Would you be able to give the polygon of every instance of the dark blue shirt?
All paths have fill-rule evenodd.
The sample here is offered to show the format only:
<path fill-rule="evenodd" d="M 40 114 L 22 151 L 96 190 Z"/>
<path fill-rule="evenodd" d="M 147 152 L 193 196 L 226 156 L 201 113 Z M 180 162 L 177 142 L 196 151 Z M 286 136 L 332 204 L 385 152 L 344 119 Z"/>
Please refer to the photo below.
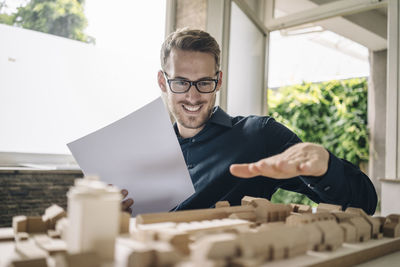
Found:
<path fill-rule="evenodd" d="M 230 173 L 229 166 L 234 163 L 249 163 L 281 153 L 289 147 L 301 141 L 292 131 L 268 116 L 231 117 L 219 107 L 215 107 L 211 117 L 201 131 L 192 138 L 184 138 L 180 137 L 176 124 L 174 126 L 195 190 L 193 195 L 177 206 L 175 210 L 194 209 L 214 207 L 216 202 L 226 200 L 232 205 L 240 205 L 241 199 L 245 196 L 261 197 L 269 199 L 278 188 L 289 190 L 304 194 L 317 203 L 322 202 L 340 205 L 344 208 L 349 206 L 362 208 L 369 214 L 374 214 L 377 203 L 377 197 L 374 187 L 368 177 L 352 164 L 335 156 L 331 152 L 327 173 L 320 177 L 310 177 L 300 176 L 289 179 L 274 179 L 260 176 L 250 179 L 237 178 Z"/>

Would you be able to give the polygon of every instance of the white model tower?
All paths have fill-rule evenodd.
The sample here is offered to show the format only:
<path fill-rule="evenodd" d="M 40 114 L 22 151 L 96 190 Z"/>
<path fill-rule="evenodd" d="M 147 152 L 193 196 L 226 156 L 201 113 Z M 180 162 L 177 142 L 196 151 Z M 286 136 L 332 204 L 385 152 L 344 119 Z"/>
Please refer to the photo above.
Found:
<path fill-rule="evenodd" d="M 68 251 L 72 253 L 89 252 L 95 252 L 104 260 L 113 260 L 114 254 L 115 239 L 119 232 L 119 226 L 121 203 L 122 196 L 119 189 L 100 181 L 95 177 L 89 177 L 82 179 L 75 179 L 75 185 L 67 192 L 68 200 L 68 217 L 69 225 L 67 233 L 67 241 Z"/>

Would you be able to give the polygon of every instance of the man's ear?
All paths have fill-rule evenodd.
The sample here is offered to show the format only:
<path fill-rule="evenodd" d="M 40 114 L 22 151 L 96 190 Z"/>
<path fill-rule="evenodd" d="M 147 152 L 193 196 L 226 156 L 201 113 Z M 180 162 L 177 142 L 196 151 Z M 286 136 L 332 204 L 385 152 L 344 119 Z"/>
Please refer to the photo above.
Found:
<path fill-rule="evenodd" d="M 222 79 L 223 75 L 222 71 L 219 71 L 218 76 L 218 82 L 217 86 L 216 91 L 220 91 L 219 90 L 222 85 Z"/>
<path fill-rule="evenodd" d="M 157 75 L 158 83 L 159 86 L 162 92 L 166 93 L 167 92 L 166 81 L 162 71 L 160 70 L 159 70 Z"/>

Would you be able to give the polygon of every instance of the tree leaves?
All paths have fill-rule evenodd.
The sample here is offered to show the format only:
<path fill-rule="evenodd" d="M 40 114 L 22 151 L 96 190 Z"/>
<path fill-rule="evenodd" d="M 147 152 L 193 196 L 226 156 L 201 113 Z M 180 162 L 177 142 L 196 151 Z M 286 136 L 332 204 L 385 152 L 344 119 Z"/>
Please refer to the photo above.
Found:
<path fill-rule="evenodd" d="M 353 79 L 328 81 L 316 84 L 310 83 L 305 83 L 298 85 L 283 87 L 276 91 L 270 90 L 268 95 L 269 105 L 269 114 L 292 130 L 304 141 L 317 143 L 321 144 L 337 156 L 345 159 L 358 166 L 369 159 L 369 139 L 367 127 L 367 80 L 364 78 L 357 78 Z M 283 190 L 279 190 L 274 195 L 272 200 L 278 202 L 283 200 L 295 203 L 300 203 L 309 204 L 313 202 L 306 197 L 292 192 Z"/>
<path fill-rule="evenodd" d="M 95 39 L 87 35 L 83 32 L 87 25 L 87 21 L 83 11 L 83 7 L 84 1 L 70 0 L 31 0 L 24 6 L 18 8 L 16 13 L 11 15 L 1 14 L 0 17 L 0 23 L 4 23 L 25 28 L 55 35 L 84 42 L 93 43 Z"/>

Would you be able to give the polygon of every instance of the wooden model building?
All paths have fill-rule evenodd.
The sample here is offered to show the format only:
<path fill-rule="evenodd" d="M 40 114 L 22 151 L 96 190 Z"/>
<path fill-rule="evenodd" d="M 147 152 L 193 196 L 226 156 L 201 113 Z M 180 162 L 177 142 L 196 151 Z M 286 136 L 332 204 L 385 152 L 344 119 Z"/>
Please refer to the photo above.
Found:
<path fill-rule="evenodd" d="M 121 199 L 118 188 L 108 186 L 100 181 L 84 179 L 76 181 L 75 185 L 69 192 L 68 214 L 60 207 L 53 205 L 40 217 L 15 216 L 13 222 L 16 257 L 10 261 L 9 266 L 107 266 L 114 261 L 114 266 L 144 267 L 149 266 L 266 266 L 279 263 L 283 266 L 315 265 L 326 266 L 334 264 L 337 257 L 328 257 L 335 251 L 347 252 L 342 243 L 360 244 L 361 249 L 347 253 L 359 258 L 357 262 L 370 259 L 374 253 L 363 252 L 362 244 L 372 242 L 378 247 L 381 255 L 400 249 L 400 215 L 393 214 L 386 217 L 370 217 L 363 210 L 356 208 L 348 208 L 344 211 L 338 206 L 323 203 L 318 206 L 316 213 L 312 213 L 310 206 L 294 204 L 274 204 L 263 198 L 244 197 L 240 206 L 231 206 L 226 201 L 216 203 L 215 208 L 162 213 L 142 214 L 137 216 L 134 224 L 129 224 L 130 218 L 129 214 L 120 212 L 119 204 Z M 314 257 L 315 253 L 323 253 L 324 257 Z M 305 262 L 295 261 L 298 255 Z M 341 265 L 346 265 L 342 258 Z M 354 264 L 354 260 L 347 264 Z M 117 253 L 114 260 L 114 251 Z"/>

